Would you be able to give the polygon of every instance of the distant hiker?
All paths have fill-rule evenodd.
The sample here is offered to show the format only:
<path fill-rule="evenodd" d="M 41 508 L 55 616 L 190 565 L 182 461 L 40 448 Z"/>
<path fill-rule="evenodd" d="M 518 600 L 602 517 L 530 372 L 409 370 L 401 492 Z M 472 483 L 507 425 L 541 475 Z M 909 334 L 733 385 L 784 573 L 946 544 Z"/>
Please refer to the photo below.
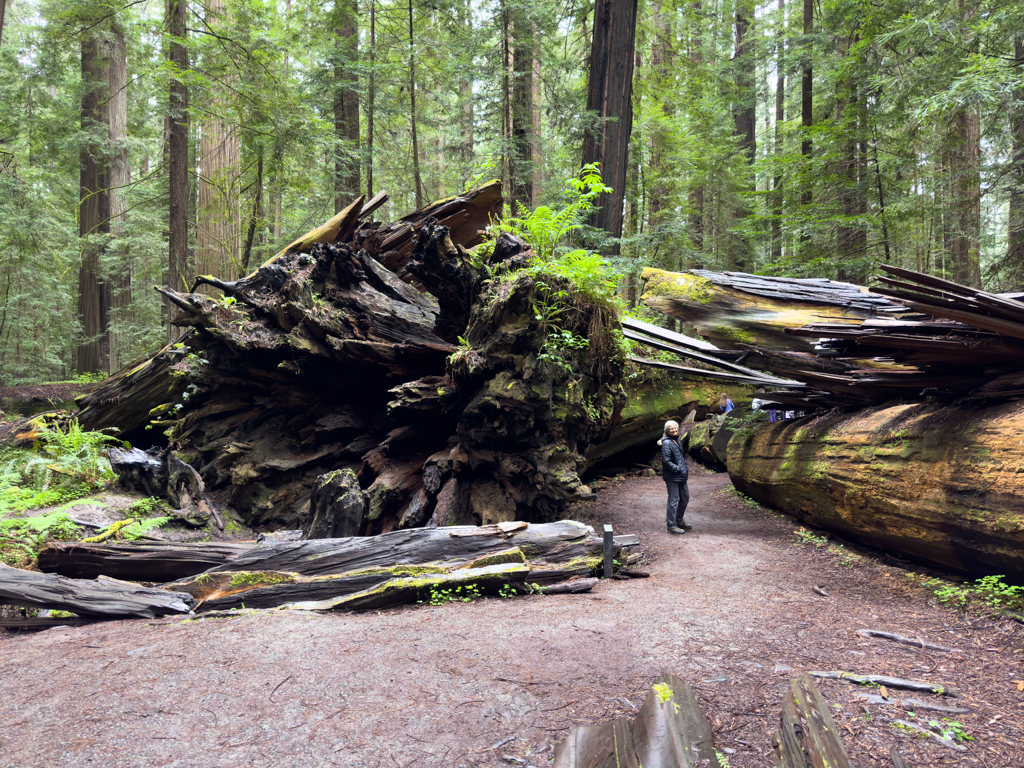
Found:
<path fill-rule="evenodd" d="M 766 402 L 763 398 L 762 400 L 760 396 L 766 393 L 766 389 L 762 387 L 757 389 L 757 393 L 758 397 L 754 398 L 751 403 L 751 410 L 760 410 Z"/>
<path fill-rule="evenodd" d="M 727 393 L 723 392 L 720 396 L 719 413 L 723 414 L 727 414 L 735 408 L 734 404 L 728 397 Z"/>
<path fill-rule="evenodd" d="M 679 436 L 679 424 L 671 420 L 666 422 L 661 442 L 663 478 L 667 486 L 668 496 L 666 516 L 667 532 L 675 534 L 682 534 L 693 527 L 685 523 L 684 516 L 689 499 L 689 493 L 687 485 L 688 475 L 688 468 Z"/>

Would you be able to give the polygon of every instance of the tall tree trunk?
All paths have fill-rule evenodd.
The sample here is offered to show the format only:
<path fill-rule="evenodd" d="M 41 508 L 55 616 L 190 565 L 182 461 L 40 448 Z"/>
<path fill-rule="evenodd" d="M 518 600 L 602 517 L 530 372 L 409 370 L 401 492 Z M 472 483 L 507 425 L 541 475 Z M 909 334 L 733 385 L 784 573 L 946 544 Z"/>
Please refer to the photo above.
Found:
<path fill-rule="evenodd" d="M 748 166 L 748 181 L 746 187 L 749 193 L 756 192 L 756 178 L 753 169 L 756 158 L 756 105 L 757 97 L 755 77 L 755 63 L 753 54 L 748 48 L 750 41 L 750 27 L 752 11 L 747 0 L 741 0 L 736 4 L 735 17 L 735 82 L 737 94 L 733 112 L 735 130 L 740 139 L 739 150 L 745 154 Z M 746 271 L 752 270 L 753 249 L 745 238 L 736 238 L 737 245 L 732 250 L 733 261 L 736 268 Z M 742 202 L 734 214 L 737 220 L 744 219 L 751 213 Z"/>
<path fill-rule="evenodd" d="M 979 169 L 980 147 L 980 122 L 977 113 L 971 108 L 959 113 L 954 121 L 948 154 L 949 162 L 948 166 L 952 191 L 950 247 L 953 270 L 952 280 L 967 286 L 980 287 L 980 178 Z"/>
<path fill-rule="evenodd" d="M 241 270 L 244 274 L 249 272 L 252 251 L 256 236 L 257 229 L 263 227 L 263 183 L 264 161 L 263 146 L 258 146 L 257 173 L 254 185 L 255 189 L 246 239 L 241 260 Z"/>
<path fill-rule="evenodd" d="M 705 186 L 702 180 L 693 186 L 689 195 L 691 240 L 693 245 L 693 250 L 698 253 L 702 253 L 704 248 L 705 218 Z M 702 27 L 700 20 L 701 6 L 701 0 L 693 0 L 691 8 L 692 15 L 691 28 L 691 59 L 698 68 L 703 63 L 703 50 Z M 694 99 L 700 98 L 698 94 L 693 94 Z M 703 267 L 702 263 L 694 266 Z"/>
<path fill-rule="evenodd" d="M 661 100 L 660 109 L 666 120 L 671 117 L 674 111 L 670 98 L 675 67 L 671 17 L 663 1 L 655 2 L 653 25 L 654 38 L 651 50 L 651 68 L 654 79 L 654 98 Z M 647 225 L 650 230 L 662 223 L 662 212 L 666 205 L 668 196 L 668 174 L 664 166 L 664 160 L 667 150 L 667 126 L 654 122 L 647 136 L 649 146 L 650 160 L 645 171 L 648 182 Z"/>
<path fill-rule="evenodd" d="M 335 158 L 335 212 L 340 212 L 361 194 L 360 160 L 358 156 L 359 140 L 359 106 L 357 65 L 358 49 L 357 0 L 335 0 L 335 32 L 338 42 L 334 74 L 335 91 L 334 102 L 335 137 L 336 141 Z"/>
<path fill-rule="evenodd" d="M 241 235 L 240 198 L 238 191 L 238 178 L 241 166 L 241 151 L 239 137 L 229 122 L 218 116 L 223 106 L 211 100 L 203 111 L 199 152 L 199 166 L 196 244 L 196 274 L 210 275 L 229 282 L 237 277 Z M 206 23 L 215 30 L 224 24 L 226 14 L 224 0 L 207 0 Z M 205 284 L 197 291 L 212 296 L 219 292 Z"/>
<path fill-rule="evenodd" d="M 3 31 L 5 20 L 5 15 L 7 0 L 0 0 L 0 45 L 2 45 L 2 39 Z"/>
<path fill-rule="evenodd" d="M 810 131 L 814 123 L 813 108 L 813 44 L 808 42 L 803 53 L 804 60 L 801 89 L 801 119 L 802 131 L 801 154 L 804 160 L 804 175 L 801 202 L 804 206 L 809 206 L 813 201 L 811 164 L 812 150 L 812 141 Z M 805 36 L 809 36 L 813 30 L 813 22 L 814 0 L 803 0 L 803 30 Z M 805 242 L 808 238 L 806 234 L 801 237 Z"/>
<path fill-rule="evenodd" d="M 541 70 L 541 61 L 538 55 L 540 48 L 540 35 L 535 35 L 534 40 L 534 57 L 531 62 L 532 118 L 533 139 L 532 146 L 532 166 L 533 170 L 532 189 L 532 205 L 535 209 L 540 203 L 543 186 L 542 119 Z"/>
<path fill-rule="evenodd" d="M 1012 142 L 1012 169 L 1010 173 L 1011 187 L 1009 203 L 1009 214 L 1007 263 L 1010 275 L 1015 282 L 1014 289 L 1019 291 L 1024 285 L 1024 86 L 1015 89 L 1010 118 L 1010 130 Z M 1024 36 L 1018 36 L 1015 41 L 1014 56 L 1019 61 L 1024 61 Z"/>
<path fill-rule="evenodd" d="M 528 208 L 533 200 L 533 88 L 532 80 L 534 44 L 533 24 L 523 11 L 513 14 L 512 35 L 512 78 L 510 170 L 511 174 L 511 200 Z"/>
<path fill-rule="evenodd" d="M 474 96 L 472 90 L 473 78 L 471 70 L 467 68 L 461 73 L 459 81 L 459 95 L 461 130 L 460 154 L 462 169 L 460 182 L 465 189 L 471 177 L 474 160 Z M 462 0 L 458 5 L 458 19 L 460 27 L 473 32 L 472 9 L 472 0 Z"/>
<path fill-rule="evenodd" d="M 586 109 L 600 118 L 600 124 L 585 133 L 583 149 L 583 164 L 600 163 L 604 182 L 614 190 L 609 194 L 602 194 L 598 202 L 599 207 L 590 223 L 615 238 L 622 237 L 623 207 L 629 144 L 632 125 L 632 96 L 637 10 L 637 0 L 596 0 L 594 10 L 594 27 Z"/>
<path fill-rule="evenodd" d="M 187 219 L 189 204 L 188 168 L 189 164 L 189 95 L 188 88 L 182 77 L 175 77 L 170 84 L 168 136 L 169 194 L 168 286 L 173 290 L 181 291 L 188 286 L 188 266 L 187 262 L 188 236 Z M 167 0 L 166 21 L 168 35 L 172 38 L 168 45 L 168 60 L 172 68 L 183 75 L 189 68 L 189 55 L 185 40 L 187 33 L 187 0 Z M 167 327 L 169 340 L 176 339 L 180 331 L 168 322 Z"/>
<path fill-rule="evenodd" d="M 367 190 L 368 198 L 372 199 L 374 195 L 374 160 L 373 156 L 374 146 L 374 127 L 376 100 L 376 0 L 370 0 L 370 57 L 367 108 L 367 133 L 366 148 Z"/>
<path fill-rule="evenodd" d="M 110 227 L 109 139 L 110 133 L 109 100 L 109 60 L 101 38 L 102 32 L 94 27 L 85 33 L 81 42 L 81 75 L 82 81 L 81 128 L 86 137 L 80 149 L 80 185 L 79 234 L 82 239 L 82 254 L 79 275 L 78 315 L 83 339 L 77 350 L 77 373 L 109 372 L 109 327 L 110 287 L 101 274 L 100 258 L 106 248 Z"/>
<path fill-rule="evenodd" d="M 860 284 L 867 280 L 869 270 L 865 267 L 866 245 L 866 232 L 862 223 L 852 221 L 867 211 L 864 196 L 864 176 L 863 105 L 859 97 L 857 75 L 851 71 L 841 86 L 836 108 L 837 121 L 844 136 L 844 147 L 839 159 L 838 176 L 840 188 L 840 210 L 843 220 L 837 231 L 836 256 L 838 280 Z M 851 47 L 857 43 L 857 35 L 844 41 L 842 56 L 847 56 Z"/>
<path fill-rule="evenodd" d="M 130 248 L 121 241 L 128 218 L 123 198 L 131 175 L 126 144 L 127 134 L 127 71 L 126 48 L 123 28 L 114 24 L 108 42 L 109 59 L 108 80 L 109 86 L 110 196 L 112 245 L 116 250 L 116 265 L 111 271 L 111 298 L 110 373 L 118 371 L 134 357 L 133 350 L 126 348 L 126 336 L 122 329 L 133 322 L 132 293 L 134 260 Z"/>
<path fill-rule="evenodd" d="M 773 262 L 780 263 L 783 257 L 783 242 L 781 224 L 783 209 L 783 179 L 781 162 L 783 153 L 781 128 L 785 120 L 785 51 L 786 43 L 785 0 L 778 0 L 779 20 L 781 31 L 776 38 L 776 64 L 777 70 L 775 104 L 774 149 L 777 166 L 772 195 L 773 215 L 771 227 L 771 257 Z"/>
<path fill-rule="evenodd" d="M 501 54 L 502 77 L 501 107 L 502 111 L 501 138 L 501 177 L 504 191 L 508 194 L 512 188 L 512 101 L 512 72 L 511 11 L 509 7 L 509 0 L 500 0 L 499 11 L 501 26 Z"/>
<path fill-rule="evenodd" d="M 408 0 L 409 57 L 410 73 L 410 111 L 413 164 L 416 202 L 417 209 L 423 208 L 423 198 L 417 130 L 416 103 L 415 56 L 415 42 L 413 24 L 413 0 Z"/>

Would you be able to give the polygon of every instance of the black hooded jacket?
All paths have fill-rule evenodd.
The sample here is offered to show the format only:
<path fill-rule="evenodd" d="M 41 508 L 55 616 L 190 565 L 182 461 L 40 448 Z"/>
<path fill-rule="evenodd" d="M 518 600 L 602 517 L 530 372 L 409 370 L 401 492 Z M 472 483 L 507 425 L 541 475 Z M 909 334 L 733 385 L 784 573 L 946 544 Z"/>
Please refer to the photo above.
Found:
<path fill-rule="evenodd" d="M 688 478 L 688 469 L 685 457 L 680 441 L 678 437 L 665 437 L 662 442 L 663 478 L 666 482 L 686 482 Z"/>

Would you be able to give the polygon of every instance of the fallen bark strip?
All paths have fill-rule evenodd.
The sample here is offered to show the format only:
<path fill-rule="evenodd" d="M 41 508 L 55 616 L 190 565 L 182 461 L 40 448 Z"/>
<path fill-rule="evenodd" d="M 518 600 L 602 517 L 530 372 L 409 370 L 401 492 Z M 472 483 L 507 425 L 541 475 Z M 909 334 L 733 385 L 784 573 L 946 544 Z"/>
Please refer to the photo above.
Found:
<path fill-rule="evenodd" d="M 93 618 L 85 618 L 79 617 L 59 618 L 17 617 L 15 618 L 0 618 L 0 628 L 23 630 L 43 630 L 63 626 L 79 626 L 94 623 L 99 619 Z"/>
<path fill-rule="evenodd" d="M 956 751 L 967 751 L 966 747 L 958 744 L 951 740 L 943 738 L 926 727 L 914 722 L 900 719 L 892 721 L 892 722 L 901 726 L 918 732 L 947 747 Z"/>
<path fill-rule="evenodd" d="M 604 767 L 638 768 L 645 766 L 723 768 L 724 763 L 714 748 L 712 730 L 689 685 L 675 675 L 664 674 L 655 681 L 642 707 L 633 719 L 619 718 L 600 725 L 575 728 L 556 746 L 553 768 L 583 768 Z"/>
<path fill-rule="evenodd" d="M 17 569 L 0 563 L 0 601 L 21 607 L 64 610 L 86 617 L 130 617 L 149 618 L 176 613 L 190 613 L 195 601 L 191 595 L 145 587 L 101 576 L 95 581 L 67 579 L 63 577 Z"/>
<path fill-rule="evenodd" d="M 456 601 L 482 595 L 497 595 L 505 588 L 525 591 L 529 570 L 525 565 L 517 563 L 503 563 L 477 568 L 468 568 L 447 573 L 423 574 L 412 577 L 395 578 L 365 590 L 324 600 L 287 603 L 283 607 L 300 610 L 375 610 L 415 602 L 439 602 Z"/>
<path fill-rule="evenodd" d="M 815 685 L 811 676 L 806 673 L 791 681 L 789 694 L 784 698 L 780 727 L 772 736 L 772 743 L 776 765 L 780 768 L 853 768 L 827 704 Z"/>
<path fill-rule="evenodd" d="M 971 714 L 972 710 L 965 708 L 947 707 L 918 699 L 910 698 L 883 697 L 879 694 L 863 694 L 860 699 L 869 703 L 893 706 L 909 711 L 923 710 L 937 712 L 945 714 Z"/>
<path fill-rule="evenodd" d="M 954 698 L 963 698 L 962 695 L 942 685 L 905 680 L 881 675 L 860 675 L 839 671 L 815 671 L 808 674 L 818 678 L 844 680 L 857 684 L 864 685 L 878 684 L 891 688 L 898 688 L 947 696 Z"/>
<path fill-rule="evenodd" d="M 876 637 L 919 648 L 944 652 L 959 652 L 959 649 L 944 646 L 927 642 L 920 639 L 910 638 L 894 633 L 868 629 L 858 629 L 856 634 L 863 637 Z"/>
<path fill-rule="evenodd" d="M 180 543 L 162 542 L 158 544 L 111 544 L 85 545 L 78 543 L 55 544 L 42 550 L 38 559 L 38 567 L 43 572 L 79 579 L 93 579 L 102 575 L 127 581 L 172 582 L 198 574 L 215 566 L 226 564 L 255 547 L 250 543 Z"/>
<path fill-rule="evenodd" d="M 598 583 L 599 579 L 595 578 L 589 578 L 572 581 L 563 582 L 542 587 L 539 592 L 546 595 L 557 594 L 568 594 L 585 592 L 589 591 Z"/>
<path fill-rule="evenodd" d="M 896 748 L 891 750 L 890 756 L 893 762 L 894 768 L 911 768 L 902 755 Z"/>

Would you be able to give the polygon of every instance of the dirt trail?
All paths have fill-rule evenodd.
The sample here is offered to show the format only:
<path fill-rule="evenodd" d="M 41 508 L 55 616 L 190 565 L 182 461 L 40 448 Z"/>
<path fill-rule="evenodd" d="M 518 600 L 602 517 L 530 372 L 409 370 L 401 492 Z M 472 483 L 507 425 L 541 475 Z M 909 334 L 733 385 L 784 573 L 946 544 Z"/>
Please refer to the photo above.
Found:
<path fill-rule="evenodd" d="M 947 611 L 909 585 L 902 571 L 863 560 L 848 568 L 833 554 L 794 544 L 793 523 L 727 496 L 727 475 L 704 475 L 691 472 L 690 534 L 667 535 L 663 522 L 664 484 L 657 478 L 628 480 L 574 513 L 591 524 L 612 523 L 618 533 L 637 532 L 650 559 L 651 579 L 603 582 L 591 594 L 524 598 L 397 609 L 370 615 L 309 615 L 280 611 L 198 621 L 118 622 L 32 634 L 0 633 L 0 767 L 157 766 L 212 768 L 243 766 L 473 767 L 509 765 L 508 755 L 540 768 L 550 765 L 552 745 L 572 727 L 632 714 L 655 676 L 668 670 L 692 682 L 732 767 L 772 765 L 768 743 L 789 678 L 807 670 L 833 669 L 939 682 L 962 693 L 974 714 L 957 717 L 974 740 L 964 753 L 902 733 L 889 724 L 903 712 L 856 700 L 864 692 L 844 682 L 821 683 L 857 766 L 889 766 L 889 748 L 898 745 L 913 766 L 1024 766 L 1024 698 L 1015 681 L 1024 679 L 1024 628 L 1011 622 Z M 863 627 L 890 631 L 964 649 L 954 656 L 858 637 L 854 631 Z M 832 598 L 815 595 L 814 585 L 822 585 Z"/>

